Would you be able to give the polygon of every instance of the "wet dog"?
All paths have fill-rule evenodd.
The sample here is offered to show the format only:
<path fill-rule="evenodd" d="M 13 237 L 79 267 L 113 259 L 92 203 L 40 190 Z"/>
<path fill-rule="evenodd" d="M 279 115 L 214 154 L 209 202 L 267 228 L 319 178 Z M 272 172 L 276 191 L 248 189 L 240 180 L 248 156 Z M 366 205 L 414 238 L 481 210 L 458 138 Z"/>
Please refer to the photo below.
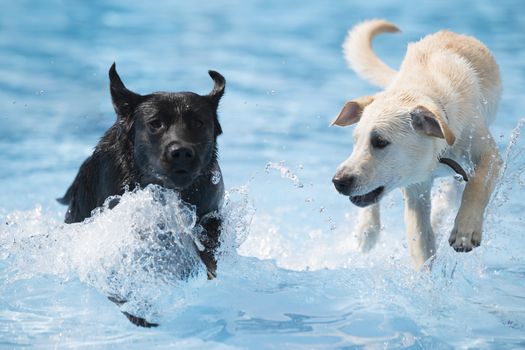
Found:
<path fill-rule="evenodd" d="M 354 133 L 354 146 L 350 157 L 340 164 L 332 181 L 338 192 L 349 197 L 351 202 L 362 208 L 358 230 L 360 248 L 364 251 L 372 249 L 380 230 L 379 200 L 393 188 L 403 188 L 407 234 L 413 265 L 418 269 L 435 254 L 435 240 L 431 222 L 431 187 L 434 178 L 444 163 L 462 176 L 467 182 L 449 240 L 450 245 L 458 252 L 467 252 L 480 245 L 484 212 L 496 183 L 502 163 L 495 143 L 488 129 L 496 114 L 501 92 L 499 68 L 487 47 L 474 38 L 445 31 L 437 32 L 409 45 L 399 71 L 392 70 L 373 53 L 371 46 L 372 39 L 379 33 L 399 31 L 394 25 L 383 20 L 372 20 L 357 25 L 349 33 L 343 46 L 345 56 L 350 66 L 361 76 L 384 90 L 372 96 L 359 97 L 346 103 L 332 124 L 342 126 L 357 124 Z M 460 163 L 470 166 L 473 170 L 470 175 L 466 173 Z"/>
<path fill-rule="evenodd" d="M 195 206 L 200 224 L 206 232 L 203 244 L 204 250 L 198 252 L 207 269 L 209 278 L 214 277 L 216 268 L 215 251 L 219 245 L 220 221 L 217 215 L 213 215 L 218 210 L 224 194 L 224 186 L 217 158 L 217 138 L 222 132 L 217 113 L 218 106 L 225 89 L 225 78 L 216 71 L 208 71 L 215 84 L 209 95 L 202 96 L 191 92 L 157 92 L 146 95 L 141 95 L 127 89 L 121 80 L 113 63 L 109 71 L 110 92 L 117 119 L 96 146 L 92 155 L 83 162 L 72 184 L 59 202 L 69 206 L 65 218 L 66 223 L 80 222 L 89 217 L 94 209 L 101 206 L 108 197 L 123 194 L 125 190 L 155 184 L 178 191 L 182 200 Z M 131 321 L 138 325 L 147 326 L 153 325 L 140 318 L 126 314 Z M 125 302 L 112 297 L 113 302 L 120 303 Z"/>

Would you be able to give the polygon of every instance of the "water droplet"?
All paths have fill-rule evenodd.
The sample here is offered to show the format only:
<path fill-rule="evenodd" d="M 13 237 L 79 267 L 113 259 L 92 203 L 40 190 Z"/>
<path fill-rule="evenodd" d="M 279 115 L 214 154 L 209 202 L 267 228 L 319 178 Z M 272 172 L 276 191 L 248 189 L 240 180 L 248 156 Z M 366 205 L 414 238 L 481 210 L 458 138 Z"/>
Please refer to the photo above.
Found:
<path fill-rule="evenodd" d="M 329 230 L 331 231 L 335 231 L 337 227 L 333 221 L 334 220 L 330 217 L 329 216 L 327 220 L 329 225 Z"/>
<path fill-rule="evenodd" d="M 217 185 L 220 181 L 222 177 L 221 172 L 217 170 L 213 170 L 211 173 L 211 182 L 213 185 Z"/>

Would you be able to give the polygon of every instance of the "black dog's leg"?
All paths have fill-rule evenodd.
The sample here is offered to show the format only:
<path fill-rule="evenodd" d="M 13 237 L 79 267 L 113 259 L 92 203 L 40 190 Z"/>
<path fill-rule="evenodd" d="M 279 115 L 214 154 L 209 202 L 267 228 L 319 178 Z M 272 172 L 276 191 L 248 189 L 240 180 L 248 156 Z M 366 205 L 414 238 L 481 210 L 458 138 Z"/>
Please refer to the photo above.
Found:
<path fill-rule="evenodd" d="M 132 315 L 124 311 L 125 312 L 122 312 L 128 319 L 130 322 L 137 326 L 143 327 L 147 328 L 158 327 L 159 324 L 155 323 L 151 323 L 147 321 L 143 318 Z"/>
<path fill-rule="evenodd" d="M 204 246 L 204 250 L 199 252 L 200 257 L 207 269 L 208 279 L 210 280 L 216 277 L 217 262 L 215 256 L 216 250 L 219 245 L 219 241 L 221 221 L 218 217 L 212 216 L 213 217 L 206 218 L 201 221 L 201 224 L 206 232 L 205 239 L 201 242 Z"/>
<path fill-rule="evenodd" d="M 151 323 L 147 321 L 143 318 L 132 315 L 127 312 L 123 311 L 121 312 L 127 317 L 130 322 L 137 326 L 148 328 L 155 327 L 156 327 L 160 324 L 155 323 Z M 108 296 L 108 299 L 116 304 L 119 306 L 127 302 L 116 297 L 112 296 Z"/>
<path fill-rule="evenodd" d="M 218 217 L 212 216 L 202 220 L 201 224 L 206 232 L 205 237 L 201 242 L 204 246 L 204 250 L 199 252 L 200 257 L 207 269 L 208 279 L 210 280 L 216 277 L 217 261 L 216 262 L 215 252 L 219 245 L 219 241 L 221 221 Z M 128 320 L 132 323 L 137 326 L 148 328 L 156 327 L 160 324 L 149 322 L 143 318 L 136 316 L 124 311 L 121 312 L 128 318 Z M 119 306 L 127 302 L 124 300 L 115 296 L 108 296 L 108 299 Z"/>

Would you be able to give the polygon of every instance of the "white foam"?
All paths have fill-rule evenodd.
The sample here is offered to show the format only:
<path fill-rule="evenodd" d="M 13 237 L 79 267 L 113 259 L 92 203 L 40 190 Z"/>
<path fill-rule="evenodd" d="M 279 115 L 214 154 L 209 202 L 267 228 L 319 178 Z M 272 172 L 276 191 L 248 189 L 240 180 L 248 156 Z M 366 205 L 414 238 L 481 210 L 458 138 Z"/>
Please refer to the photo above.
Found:
<path fill-rule="evenodd" d="M 8 215 L 0 237 L 0 260 L 8 260 L 4 281 L 9 282 L 48 274 L 58 276 L 65 280 L 76 278 L 93 286 L 106 295 L 128 301 L 122 308 L 138 315 L 155 317 L 156 311 L 152 306 L 158 300 L 178 287 L 182 282 L 203 275 L 204 268 L 197 254 L 196 246 L 200 246 L 199 237 L 203 229 L 196 222 L 195 208 L 181 201 L 176 192 L 152 185 L 142 189 L 124 193 L 119 199 L 119 204 L 109 211 L 108 205 L 115 197 L 107 199 L 103 207 L 95 210 L 92 216 L 81 223 L 63 224 L 39 208 L 24 212 L 14 212 Z M 248 205 L 244 190 L 240 189 L 228 194 L 222 209 L 226 215 L 222 254 L 235 249 L 248 231 L 251 216 L 243 214 Z"/>

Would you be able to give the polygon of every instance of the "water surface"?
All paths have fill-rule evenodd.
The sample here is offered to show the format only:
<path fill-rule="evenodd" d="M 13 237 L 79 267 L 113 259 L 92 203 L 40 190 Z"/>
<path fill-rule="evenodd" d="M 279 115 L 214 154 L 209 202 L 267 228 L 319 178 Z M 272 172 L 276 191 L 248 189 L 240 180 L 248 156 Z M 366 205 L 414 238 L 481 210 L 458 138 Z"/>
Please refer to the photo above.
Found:
<path fill-rule="evenodd" d="M 525 348 L 525 291 L 524 230 L 525 160 L 522 127 L 525 74 L 525 10 L 520 1 L 447 1 L 427 3 L 416 1 L 288 2 L 278 1 L 150 2 L 46 0 L 3 3 L 0 19 L 0 213 L 0 347 L 177 348 L 233 349 L 238 348 L 326 348 Z M 476 36 L 492 50 L 501 67 L 504 89 L 500 111 L 491 130 L 506 161 L 506 173 L 487 211 L 483 246 L 468 254 L 455 254 L 446 241 L 455 213 L 445 210 L 441 215 L 438 256 L 432 273 L 417 273 L 410 268 L 402 217 L 402 200 L 398 190 L 383 199 L 384 226 L 379 244 L 368 256 L 356 252 L 353 233 L 358 211 L 332 188 L 330 180 L 337 165 L 351 152 L 351 129 L 328 128 L 328 123 L 347 99 L 377 91 L 346 68 L 340 46 L 349 27 L 366 18 L 386 18 L 399 26 L 403 33 L 378 37 L 374 44 L 379 55 L 393 67 L 399 67 L 407 42 L 443 28 Z M 192 216 L 177 200 L 164 207 L 151 200 L 155 188 L 130 194 L 121 210 L 102 212 L 92 221 L 70 227 L 61 224 L 66 208 L 56 203 L 72 180 L 78 168 L 115 117 L 109 97 L 107 71 L 114 61 L 127 87 L 140 93 L 187 90 L 205 94 L 213 87 L 206 70 L 215 69 L 227 78 L 227 89 L 219 110 L 224 133 L 220 138 L 220 160 L 229 197 L 223 213 L 227 219 L 227 238 L 216 280 L 208 281 L 199 268 L 191 279 L 181 283 L 179 270 L 161 270 L 147 259 L 163 257 L 167 267 L 174 257 L 155 244 L 156 230 L 147 243 L 134 240 L 132 223 L 144 229 L 155 217 L 186 233 L 182 240 L 172 244 L 182 247 L 194 234 Z M 123 293 L 132 291 L 136 302 L 129 305 L 162 324 L 157 329 L 142 329 L 131 325 L 105 296 L 116 288 Z M 192 264 L 192 254 L 180 254 Z"/>

